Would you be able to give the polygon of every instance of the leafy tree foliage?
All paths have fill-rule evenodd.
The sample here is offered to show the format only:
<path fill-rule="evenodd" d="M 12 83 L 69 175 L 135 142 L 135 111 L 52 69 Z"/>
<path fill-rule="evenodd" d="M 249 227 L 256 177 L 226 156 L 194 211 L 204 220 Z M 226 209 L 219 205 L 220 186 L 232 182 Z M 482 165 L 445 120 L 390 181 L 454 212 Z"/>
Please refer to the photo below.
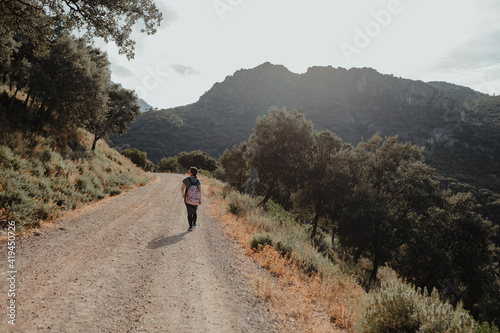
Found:
<path fill-rule="evenodd" d="M 178 162 L 181 167 L 185 170 L 187 170 L 191 167 L 195 167 L 212 172 L 217 169 L 217 161 L 213 158 L 207 155 L 207 153 L 200 150 L 196 150 L 191 152 L 183 152 L 177 155 Z"/>
<path fill-rule="evenodd" d="M 49 45 L 48 53 L 44 55 L 36 55 L 31 45 L 24 43 L 19 43 L 7 67 L 11 86 L 15 86 L 15 91 L 9 106 L 11 107 L 18 91 L 23 90 L 27 92 L 24 104 L 26 110 L 21 112 L 26 114 L 26 125 L 32 131 L 41 133 L 45 131 L 47 127 L 52 127 L 52 132 L 58 133 L 83 127 L 93 133 L 95 137 L 91 150 L 95 150 L 96 141 L 113 133 L 119 135 L 126 131 L 128 123 L 132 122 L 135 116 L 139 114 L 139 108 L 137 104 L 137 97 L 133 91 L 122 89 L 115 85 L 110 85 L 111 78 L 107 54 L 91 46 L 86 39 L 76 39 L 63 31 Z"/>
<path fill-rule="evenodd" d="M 59 128 L 71 128 L 85 124 L 88 119 L 99 117 L 107 109 L 110 77 L 109 64 L 105 55 L 94 49 L 88 48 L 84 40 L 76 40 L 68 35 L 63 35 L 52 44 L 48 56 L 38 59 L 30 88 L 32 94 L 37 100 L 41 101 L 41 105 L 35 113 L 36 122 L 35 129 L 40 130 L 44 124 L 51 124 Z"/>
<path fill-rule="evenodd" d="M 433 170 L 423 162 L 422 149 L 408 143 L 404 144 L 398 142 L 396 137 L 387 138 L 383 143 L 378 134 L 366 142 L 360 143 L 353 152 L 354 163 L 351 163 L 347 177 L 351 183 L 343 213 L 339 221 L 339 236 L 341 243 L 345 246 L 356 249 L 356 256 L 365 255 L 372 257 L 373 265 L 371 280 L 375 280 L 379 266 L 389 260 L 392 252 L 405 237 L 407 230 L 412 227 L 413 218 L 420 214 L 436 201 L 435 194 L 439 190 L 438 183 L 432 179 Z"/>
<path fill-rule="evenodd" d="M 251 171 L 246 160 L 245 155 L 248 149 L 248 143 L 244 142 L 239 145 L 239 147 L 233 146 L 232 150 L 226 149 L 219 159 L 219 161 L 223 174 L 222 178 L 232 187 L 241 192 L 245 192 L 251 177 Z"/>
<path fill-rule="evenodd" d="M 314 144 L 312 148 L 311 157 L 308 161 L 306 172 L 301 175 L 305 178 L 300 180 L 300 187 L 296 193 L 291 197 L 296 211 L 304 218 L 312 220 L 312 227 L 311 238 L 314 239 L 320 218 L 327 217 L 328 213 L 334 213 L 339 209 L 340 199 L 344 193 L 343 188 L 346 182 L 338 181 L 344 179 L 332 175 L 337 170 L 341 170 L 343 161 L 342 155 L 338 153 L 343 149 L 350 149 L 349 145 L 343 144 L 342 140 L 337 136 L 329 131 L 320 132 L 314 131 Z"/>
<path fill-rule="evenodd" d="M 489 238 L 495 233 L 490 222 L 473 212 L 474 200 L 470 194 L 462 193 L 453 195 L 448 191 L 440 193 L 441 199 L 440 204 L 430 208 L 427 215 L 415 219 L 413 227 L 408 230 L 408 236 L 392 258 L 392 266 L 398 273 L 407 278 L 412 279 L 417 286 L 430 290 L 437 288 L 443 297 L 455 304 L 461 299 L 464 303 L 465 307 L 474 314 L 476 318 L 487 319 L 493 314 L 498 318 L 500 306 L 500 289 L 498 289 L 498 273 L 495 269 L 493 245 Z"/>
<path fill-rule="evenodd" d="M 177 172 L 179 167 L 178 161 L 177 157 L 165 157 L 161 159 L 161 161 L 157 164 L 156 169 L 156 171 L 161 172 Z"/>
<path fill-rule="evenodd" d="M 149 164 L 149 162 L 147 158 L 147 153 L 146 153 L 134 148 L 135 149 L 127 149 L 122 151 L 121 154 L 125 156 L 131 160 L 134 164 L 143 169 L 146 170 Z"/>
<path fill-rule="evenodd" d="M 79 29 L 85 30 L 88 36 L 103 38 L 107 42 L 111 40 L 115 42 L 122 54 L 126 54 L 128 58 L 133 58 L 135 42 L 131 39 L 132 27 L 141 20 L 143 24 L 141 31 L 150 34 L 154 34 L 162 19 L 162 15 L 152 0 L 93 1 L 86 0 L 4 0 L 0 2 L 0 40 L 4 40 L 13 35 L 22 35 L 29 43 L 34 45 L 38 52 L 43 53 L 53 38 L 57 29 L 63 27 L 68 30 Z"/>
<path fill-rule="evenodd" d="M 298 181 L 303 178 L 302 174 L 307 171 L 307 162 L 311 155 L 314 140 L 313 135 L 313 126 L 311 122 L 306 120 L 303 115 L 294 110 L 288 112 L 284 109 L 270 109 L 269 116 L 257 119 L 254 131 L 249 140 L 249 147 L 246 155 L 248 160 L 249 166 L 256 169 L 258 173 L 258 181 L 265 196 L 259 205 L 264 205 L 271 197 L 274 190 L 278 189 L 292 192 L 296 190 Z"/>
<path fill-rule="evenodd" d="M 92 150 L 94 150 L 97 142 L 100 138 L 104 138 L 111 134 L 121 135 L 128 129 L 127 124 L 133 121 L 136 116 L 140 115 L 140 108 L 137 102 L 137 96 L 134 91 L 121 88 L 118 84 L 113 84 L 110 89 L 109 96 L 108 106 L 103 112 L 99 112 L 95 117 L 88 119 L 85 126 L 90 132 L 94 134 L 94 140 L 92 146 Z"/>
<path fill-rule="evenodd" d="M 424 163 L 423 149 L 408 143 L 400 143 L 397 136 L 382 139 L 378 134 L 352 148 L 331 132 L 315 132 L 298 113 L 293 114 L 295 122 L 288 119 L 289 115 L 283 110 L 274 110 L 269 116 L 258 120 L 246 155 L 251 166 L 257 169 L 262 193 L 271 193 L 270 197 L 281 199 L 287 193 L 291 196 L 294 210 L 297 215 L 312 222 L 312 239 L 316 242 L 315 233 L 319 225 L 331 227 L 333 237 L 338 236 L 341 246 L 352 254 L 355 263 L 361 256 L 372 259 L 370 282 L 376 281 L 379 266 L 388 264 L 400 275 L 414 283 L 416 287 L 439 290 L 441 297 L 455 305 L 462 300 L 467 310 L 480 320 L 500 320 L 500 277 L 498 263 L 498 250 L 491 241 L 496 231 L 487 220 L 474 212 L 474 200 L 470 193 L 452 194 L 450 190 L 442 191 L 431 167 Z M 299 145 L 310 138 L 303 133 L 309 133 L 312 139 L 309 145 Z M 293 155 L 302 147 L 310 147 L 301 154 Z M 295 182 L 287 182 L 293 173 Z M 274 179 L 279 185 L 273 184 Z"/>

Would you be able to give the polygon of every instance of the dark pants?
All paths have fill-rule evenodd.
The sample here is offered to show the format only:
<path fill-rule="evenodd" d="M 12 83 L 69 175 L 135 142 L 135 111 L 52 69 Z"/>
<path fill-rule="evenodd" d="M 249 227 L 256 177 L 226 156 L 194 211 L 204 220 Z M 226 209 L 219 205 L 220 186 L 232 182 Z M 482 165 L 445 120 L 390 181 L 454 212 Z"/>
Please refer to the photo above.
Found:
<path fill-rule="evenodd" d="M 196 224 L 197 218 L 197 210 L 198 206 L 187 204 L 186 204 L 188 215 L 188 220 L 190 229 L 191 228 Z"/>

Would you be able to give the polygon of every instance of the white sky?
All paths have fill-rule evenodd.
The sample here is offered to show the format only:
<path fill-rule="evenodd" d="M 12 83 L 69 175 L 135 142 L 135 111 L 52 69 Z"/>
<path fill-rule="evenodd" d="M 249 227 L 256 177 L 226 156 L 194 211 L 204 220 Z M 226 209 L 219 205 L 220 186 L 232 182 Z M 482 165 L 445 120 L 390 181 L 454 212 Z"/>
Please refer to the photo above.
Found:
<path fill-rule="evenodd" d="M 107 51 L 112 65 L 112 79 L 126 88 L 136 90 L 139 96 L 155 107 L 168 108 L 196 102 L 202 94 L 236 70 L 253 68 L 267 61 L 283 65 L 293 72 L 302 73 L 312 66 L 355 67 L 371 67 L 382 73 L 422 81 L 446 81 L 491 94 L 500 94 L 500 2 L 495 0 L 308 0 L 157 0 L 165 18 L 159 31 L 153 37 L 138 33 L 133 35 L 137 43 L 135 58 L 130 61 L 120 55 L 113 44 L 96 43 Z"/>

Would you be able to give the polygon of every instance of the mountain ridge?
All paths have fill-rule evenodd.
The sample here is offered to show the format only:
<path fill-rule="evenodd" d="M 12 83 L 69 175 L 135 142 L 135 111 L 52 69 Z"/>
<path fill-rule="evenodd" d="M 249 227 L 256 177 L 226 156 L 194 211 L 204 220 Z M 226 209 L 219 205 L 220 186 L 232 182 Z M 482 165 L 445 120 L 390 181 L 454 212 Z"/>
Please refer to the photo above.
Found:
<path fill-rule="evenodd" d="M 217 158 L 227 148 L 246 140 L 252 132 L 257 117 L 265 116 L 271 107 L 296 109 L 314 123 L 315 129 L 332 131 L 351 144 L 356 144 L 378 132 L 382 137 L 398 135 L 400 141 L 410 141 L 414 144 L 426 147 L 425 158 L 450 183 L 460 184 L 456 188 L 464 188 L 466 184 L 500 193 L 500 125 L 495 122 L 500 113 L 500 103 L 496 104 L 490 101 L 493 97 L 476 92 L 469 88 L 443 82 L 424 82 L 382 74 L 371 68 L 356 68 L 310 67 L 305 73 L 295 74 L 282 65 L 275 65 L 268 62 L 251 69 L 241 69 L 217 83 L 193 104 L 166 110 L 152 110 L 136 118 L 129 131 L 121 137 L 112 137 L 113 145 L 120 149 L 132 147 L 148 152 L 148 158 L 157 163 L 162 157 L 173 156 L 180 152 L 200 149 Z"/>
<path fill-rule="evenodd" d="M 381 74 L 371 68 L 349 69 L 326 67 L 310 67 L 304 74 L 295 74 L 282 65 L 273 65 L 267 62 L 252 69 L 237 70 L 233 75 L 227 76 L 223 82 L 218 82 L 195 103 L 186 106 L 158 111 L 171 115 L 165 118 L 180 118 L 202 124 L 209 124 L 220 127 L 233 121 L 251 122 L 244 134 L 236 131 L 234 139 L 228 141 L 230 146 L 246 139 L 257 116 L 265 115 L 271 107 L 295 108 L 315 123 L 316 128 L 332 130 L 349 142 L 359 141 L 359 131 L 351 131 L 346 126 L 364 124 L 374 132 L 379 131 L 381 135 L 394 135 L 397 131 L 403 140 L 417 139 L 408 128 L 394 128 L 380 125 L 376 118 L 382 108 L 394 109 L 394 104 L 399 104 L 391 116 L 400 116 L 403 111 L 410 121 L 415 108 L 428 107 L 432 109 L 444 109 L 447 113 L 441 112 L 441 122 L 450 123 L 460 121 L 469 121 L 473 114 L 464 109 L 463 102 L 450 97 L 442 90 L 423 82 Z M 138 118 L 129 132 L 122 137 L 112 139 L 118 146 L 125 143 L 133 143 L 133 134 L 143 120 Z M 168 144 L 164 143 L 161 149 L 163 156 L 174 155 L 180 151 L 168 148 Z M 211 148 L 204 145 L 212 155 L 221 154 L 220 148 Z M 362 104 L 358 97 L 352 98 L 353 92 L 363 98 Z M 481 125 L 485 120 L 474 120 Z M 146 152 L 151 146 L 142 146 Z M 160 156 L 150 156 L 156 161 Z M 380 77 L 384 80 L 384 84 L 380 85 Z M 464 90 L 468 88 L 452 85 Z M 422 144 L 422 140 L 418 140 L 415 144 Z M 197 118 L 208 122 L 195 121 Z M 153 148 L 158 145 L 151 142 Z M 426 138 L 431 140 L 431 134 Z"/>

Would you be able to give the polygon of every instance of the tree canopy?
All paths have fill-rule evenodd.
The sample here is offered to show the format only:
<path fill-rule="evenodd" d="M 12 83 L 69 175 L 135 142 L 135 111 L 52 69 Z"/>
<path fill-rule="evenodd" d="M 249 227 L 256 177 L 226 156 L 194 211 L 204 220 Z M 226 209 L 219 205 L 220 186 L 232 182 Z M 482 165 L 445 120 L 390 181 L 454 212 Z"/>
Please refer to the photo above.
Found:
<path fill-rule="evenodd" d="M 219 158 L 219 162 L 223 171 L 222 179 L 235 189 L 241 192 L 245 192 L 251 177 L 251 170 L 245 157 L 248 147 L 247 143 L 243 142 L 238 146 L 233 146 L 232 150 L 226 149 L 223 154 Z"/>
<path fill-rule="evenodd" d="M 122 54 L 126 54 L 129 59 L 134 57 L 134 48 L 135 42 L 131 39 L 132 27 L 142 20 L 142 32 L 153 35 L 162 20 L 162 14 L 152 0 L 131 0 L 109 1 L 75 0 L 0 0 L 0 40 L 5 41 L 16 34 L 33 44 L 36 50 L 43 53 L 58 29 L 63 28 L 67 30 L 79 29 L 84 30 L 88 36 L 103 38 L 106 42 L 114 41 Z"/>
<path fill-rule="evenodd" d="M 94 135 L 94 141 L 91 149 L 94 150 L 97 141 L 101 138 L 107 137 L 110 134 L 122 135 L 128 128 L 127 124 L 132 122 L 136 116 L 140 115 L 140 108 L 137 102 L 137 96 L 134 91 L 122 88 L 116 84 L 112 84 L 109 91 L 109 98 L 107 107 L 104 108 L 104 112 L 101 112 L 94 117 L 88 119 L 84 126 Z"/>
<path fill-rule="evenodd" d="M 47 52 L 43 55 L 35 53 L 31 44 L 23 42 L 16 43 L 17 47 L 8 63 L 2 64 L 10 80 L 10 89 L 13 94 L 5 112 L 8 116 L 23 115 L 23 127 L 30 132 L 45 133 L 50 127 L 52 133 L 62 133 L 82 127 L 90 131 L 95 137 L 92 151 L 98 140 L 112 134 L 123 135 L 127 127 L 140 112 L 137 103 L 137 95 L 132 91 L 111 84 L 110 64 L 106 53 L 92 46 L 86 38 L 77 38 L 61 30 L 58 35 L 49 43 Z M 25 92 L 24 107 L 15 111 L 11 109 L 18 92 Z"/>
<path fill-rule="evenodd" d="M 443 299 L 455 305 L 462 300 L 466 309 L 480 320 L 500 320 L 500 275 L 498 261 L 498 250 L 492 241 L 496 232 L 489 221 L 474 211 L 474 199 L 470 193 L 453 194 L 448 190 L 443 190 L 435 177 L 435 170 L 425 163 L 422 148 L 407 142 L 402 144 L 397 136 L 383 138 L 377 134 L 353 147 L 343 143 L 341 139 L 331 132 L 316 132 L 307 120 L 295 110 L 290 111 L 271 109 L 268 116 L 257 120 L 246 155 L 249 165 L 257 171 L 257 179 L 254 183 L 254 196 L 264 195 L 263 204 L 269 199 L 288 206 L 287 195 L 291 200 L 293 211 L 302 222 L 311 226 L 311 238 L 315 246 L 321 246 L 316 233 L 319 228 L 331 230 L 332 242 L 355 266 L 362 257 L 372 262 L 366 281 L 369 288 L 376 279 L 379 267 L 387 264 L 400 275 L 420 288 L 437 289 Z M 228 150 L 222 157 L 227 160 L 229 156 Z"/>
<path fill-rule="evenodd" d="M 217 162 L 213 157 L 208 156 L 206 152 L 200 150 L 196 150 L 191 152 L 182 152 L 177 155 L 177 159 L 179 164 L 184 170 L 188 170 L 191 167 L 195 167 L 212 172 L 216 170 L 217 166 Z"/>
<path fill-rule="evenodd" d="M 281 189 L 293 192 L 296 188 L 298 181 L 302 178 L 301 174 L 306 171 L 306 167 L 312 150 L 314 140 L 312 123 L 296 110 L 292 110 L 288 112 L 284 109 L 274 109 L 269 110 L 269 116 L 257 119 L 254 132 L 250 137 L 247 155 L 249 166 L 257 170 L 258 174 L 258 182 L 264 196 L 261 205 L 265 204 L 271 197 L 274 190 Z"/>

